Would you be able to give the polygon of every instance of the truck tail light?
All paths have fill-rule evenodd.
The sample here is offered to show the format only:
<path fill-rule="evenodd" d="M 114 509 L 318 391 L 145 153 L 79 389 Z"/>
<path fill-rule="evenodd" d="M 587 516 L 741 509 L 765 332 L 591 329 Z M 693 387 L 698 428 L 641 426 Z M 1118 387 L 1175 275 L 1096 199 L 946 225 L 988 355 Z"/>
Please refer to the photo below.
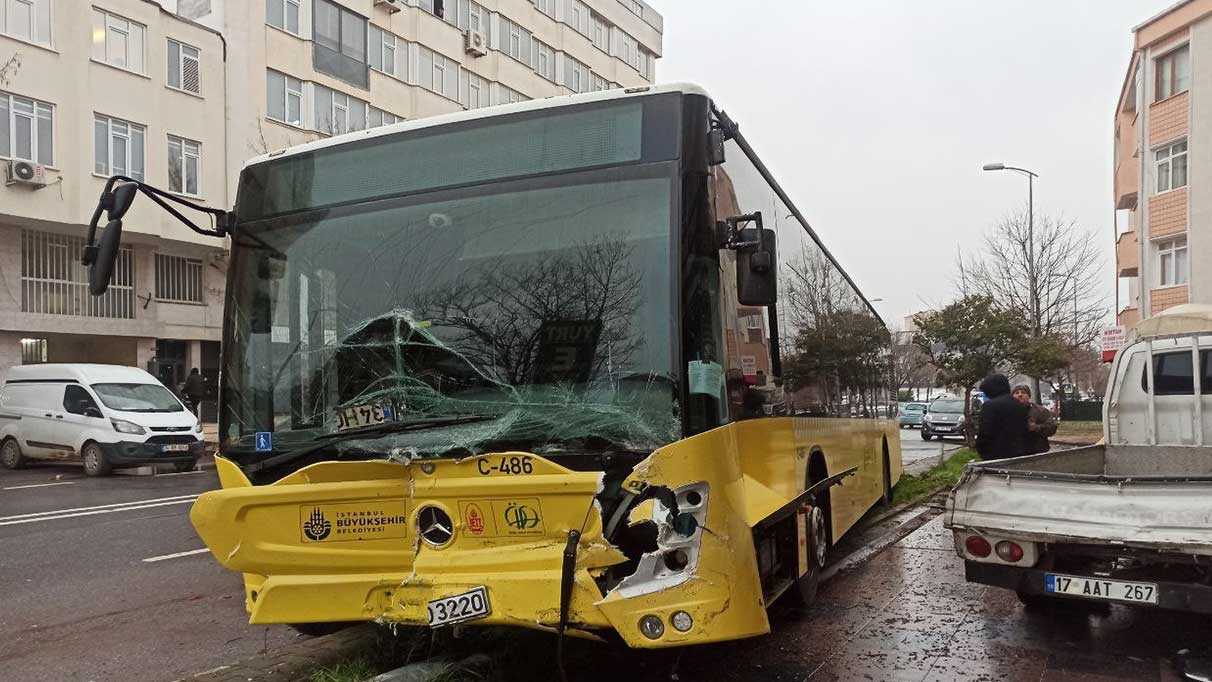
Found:
<path fill-rule="evenodd" d="M 996 552 L 999 558 L 1008 563 L 1015 563 L 1021 560 L 1024 555 L 1024 550 L 1019 544 L 1009 541 L 1002 541 L 997 543 L 996 548 Z M 987 548 L 988 543 L 985 543 Z"/>
<path fill-rule="evenodd" d="M 984 558 L 989 556 L 993 549 L 988 541 L 979 535 L 971 535 L 965 541 L 965 548 L 968 553 L 979 558 Z"/>

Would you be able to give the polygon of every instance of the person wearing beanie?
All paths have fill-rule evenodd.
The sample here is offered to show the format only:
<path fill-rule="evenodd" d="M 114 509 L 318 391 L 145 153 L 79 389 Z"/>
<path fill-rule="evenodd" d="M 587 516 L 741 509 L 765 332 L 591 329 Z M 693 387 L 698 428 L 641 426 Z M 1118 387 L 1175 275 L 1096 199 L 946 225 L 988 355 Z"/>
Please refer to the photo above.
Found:
<path fill-rule="evenodd" d="M 1029 409 L 1011 395 L 1009 380 L 1005 375 L 998 373 L 986 377 L 978 386 L 988 399 L 981 408 L 976 447 L 981 460 L 1001 459 L 1020 456 L 1027 453 L 1027 429 Z"/>
<path fill-rule="evenodd" d="M 1046 408 L 1032 401 L 1031 389 L 1025 384 L 1015 385 L 1012 391 L 1012 396 L 1019 402 L 1028 407 L 1028 417 L 1025 454 L 1039 454 L 1050 450 L 1050 444 L 1048 439 L 1056 433 L 1057 426 L 1051 412 Z"/>

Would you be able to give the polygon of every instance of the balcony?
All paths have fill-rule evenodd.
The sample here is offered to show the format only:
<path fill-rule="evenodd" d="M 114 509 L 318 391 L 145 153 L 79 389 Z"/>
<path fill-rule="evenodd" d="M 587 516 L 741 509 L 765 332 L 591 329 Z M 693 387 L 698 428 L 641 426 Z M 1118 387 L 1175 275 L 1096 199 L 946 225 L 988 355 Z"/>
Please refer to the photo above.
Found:
<path fill-rule="evenodd" d="M 1115 152 L 1114 197 L 1117 210 L 1134 209 L 1137 204 L 1140 180 L 1139 136 L 1137 112 L 1120 112 L 1117 117 L 1115 140 Z"/>
<path fill-rule="evenodd" d="M 1119 277 L 1135 277 L 1139 275 L 1139 246 L 1135 230 L 1120 234 L 1116 244 L 1116 256 L 1117 272 Z"/>

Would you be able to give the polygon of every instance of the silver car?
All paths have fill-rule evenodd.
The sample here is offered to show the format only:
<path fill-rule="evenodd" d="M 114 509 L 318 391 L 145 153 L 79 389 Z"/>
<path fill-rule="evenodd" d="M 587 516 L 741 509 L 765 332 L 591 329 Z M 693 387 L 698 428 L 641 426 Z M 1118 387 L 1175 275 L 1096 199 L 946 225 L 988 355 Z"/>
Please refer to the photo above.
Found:
<path fill-rule="evenodd" d="M 946 436 L 962 436 L 964 421 L 964 403 L 963 399 L 941 398 L 931 402 L 922 418 L 921 433 L 922 439 L 928 441 L 937 436 L 941 439 Z"/>

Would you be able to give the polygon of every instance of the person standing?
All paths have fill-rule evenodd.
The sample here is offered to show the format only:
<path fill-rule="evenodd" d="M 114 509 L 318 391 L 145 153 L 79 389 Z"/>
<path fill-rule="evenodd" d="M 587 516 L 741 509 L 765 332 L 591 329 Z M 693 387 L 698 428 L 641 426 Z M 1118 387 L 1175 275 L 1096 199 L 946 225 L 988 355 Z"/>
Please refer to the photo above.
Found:
<path fill-rule="evenodd" d="M 182 392 L 188 400 L 191 411 L 198 415 L 200 403 L 205 393 L 205 384 L 198 368 L 193 368 L 185 381 Z"/>
<path fill-rule="evenodd" d="M 1005 375 L 998 373 L 986 377 L 979 386 L 979 390 L 985 394 L 987 398 L 980 411 L 976 448 L 981 460 L 1001 459 L 1020 456 L 1027 453 L 1028 407 L 1015 399 L 1011 394 L 1009 380 Z"/>
<path fill-rule="evenodd" d="M 1025 454 L 1039 454 L 1050 450 L 1050 444 L 1048 439 L 1056 433 L 1057 427 L 1051 411 L 1041 405 L 1032 402 L 1032 396 L 1030 388 L 1026 384 L 1015 385 L 1012 391 L 1012 396 L 1019 402 L 1028 407 L 1028 417 Z"/>

